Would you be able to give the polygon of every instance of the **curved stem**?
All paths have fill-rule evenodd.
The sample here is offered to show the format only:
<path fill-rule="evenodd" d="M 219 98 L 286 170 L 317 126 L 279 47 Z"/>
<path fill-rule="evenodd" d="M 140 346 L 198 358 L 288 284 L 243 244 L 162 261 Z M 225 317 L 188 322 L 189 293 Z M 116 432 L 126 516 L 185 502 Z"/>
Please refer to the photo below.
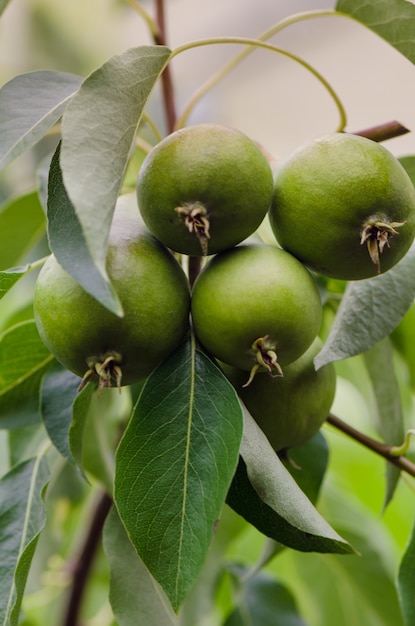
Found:
<path fill-rule="evenodd" d="M 155 22 L 145 10 L 141 4 L 136 0 L 126 0 L 127 4 L 129 4 L 140 16 L 143 19 L 147 26 L 153 39 L 156 39 L 158 35 L 158 30 L 157 25 Z"/>
<path fill-rule="evenodd" d="M 249 47 L 238 54 L 222 68 L 203 84 L 193 95 L 186 106 L 176 126 L 177 127 L 184 126 L 192 110 L 200 99 L 219 82 L 242 62 L 248 56 L 256 49 L 253 47 Z M 316 10 L 297 13 L 282 20 L 268 29 L 258 37 L 258 41 L 264 42 L 285 28 L 298 22 L 319 17 L 326 17 L 336 15 L 336 11 L 332 10 Z M 346 118 L 342 124 L 342 129 L 346 124 Z"/>
<path fill-rule="evenodd" d="M 79 626 L 79 614 L 89 573 L 98 547 L 101 536 L 104 523 L 112 505 L 112 500 L 107 493 L 102 493 L 97 500 L 90 524 L 78 556 L 71 569 L 72 575 L 72 584 L 62 624 L 65 626 Z"/>
<path fill-rule="evenodd" d="M 179 54 L 195 48 L 208 45 L 227 44 L 236 44 L 248 46 L 255 48 L 262 48 L 274 52 L 291 59 L 308 71 L 321 83 L 328 92 L 333 100 L 339 112 L 340 120 L 338 128 L 338 132 L 342 131 L 346 125 L 346 113 L 342 103 L 334 90 L 327 80 L 312 66 L 308 62 L 294 54 L 261 40 L 241 37 L 218 37 L 216 38 L 210 38 L 187 43 L 176 48 L 172 52 L 170 60 Z M 176 122 L 175 128 L 179 128 L 183 123 L 183 114 Z"/>
<path fill-rule="evenodd" d="M 218 71 L 199 88 L 193 95 L 187 104 L 179 120 L 177 125 L 184 126 L 192 110 L 200 99 L 252 53 L 256 50 L 250 46 L 238 54 L 222 68 Z M 258 37 L 258 41 L 266 41 L 273 36 L 285 28 L 295 23 L 308 19 L 320 17 L 332 16 L 337 13 L 333 10 L 322 11 L 318 10 L 312 11 L 302 12 L 288 17 L 282 20 L 268 29 Z"/>
<path fill-rule="evenodd" d="M 152 119 L 145 113 L 143 113 L 142 120 L 142 121 L 146 123 L 151 130 L 157 142 L 161 141 L 162 138 L 160 133 L 158 129 Z"/>
<path fill-rule="evenodd" d="M 136 139 L 135 145 L 142 150 L 143 150 L 143 152 L 147 154 L 152 150 L 153 146 L 153 145 L 149 143 L 142 138 L 138 136 Z"/>
<path fill-rule="evenodd" d="M 415 464 L 403 456 L 398 456 L 394 455 L 394 450 L 395 446 L 390 446 L 382 443 L 368 436 L 351 426 L 334 415 L 330 414 L 326 421 L 333 426 L 349 436 L 353 439 L 384 458 L 389 462 L 395 465 L 410 475 L 415 477 Z"/>

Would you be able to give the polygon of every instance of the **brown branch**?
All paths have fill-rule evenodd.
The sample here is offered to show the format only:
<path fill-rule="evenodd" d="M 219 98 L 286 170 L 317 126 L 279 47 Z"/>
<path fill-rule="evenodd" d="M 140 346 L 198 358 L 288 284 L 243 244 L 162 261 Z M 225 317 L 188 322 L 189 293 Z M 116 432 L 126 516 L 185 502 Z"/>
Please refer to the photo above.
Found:
<path fill-rule="evenodd" d="M 197 277 L 201 270 L 202 262 L 202 257 L 188 256 L 188 270 L 190 287 L 192 288 L 195 281 Z"/>
<path fill-rule="evenodd" d="M 173 82 L 169 63 L 165 68 L 161 76 L 164 105 L 167 128 L 168 133 L 173 132 L 176 120 L 176 112 Z M 156 20 L 158 29 L 158 33 L 154 38 L 155 44 L 166 46 L 167 37 L 166 37 L 165 14 L 165 9 L 164 0 L 155 0 L 156 12 Z"/>
<path fill-rule="evenodd" d="M 63 626 L 80 626 L 79 614 L 89 574 L 100 541 L 104 523 L 112 505 L 112 500 L 107 493 L 100 494 L 92 515 L 91 522 L 78 555 L 75 561 L 71 566 L 72 580 L 72 584 L 67 602 L 63 620 Z"/>
<path fill-rule="evenodd" d="M 397 121 L 391 121 L 373 127 L 354 132 L 352 134 L 358 135 L 372 140 L 377 142 L 381 142 L 393 138 L 412 132 Z"/>
<path fill-rule="evenodd" d="M 327 418 L 327 422 L 367 448 L 371 450 L 410 475 L 415 477 L 415 464 L 403 456 L 395 456 L 391 454 L 391 449 L 394 447 L 382 443 L 366 435 L 348 424 L 332 414 Z"/>

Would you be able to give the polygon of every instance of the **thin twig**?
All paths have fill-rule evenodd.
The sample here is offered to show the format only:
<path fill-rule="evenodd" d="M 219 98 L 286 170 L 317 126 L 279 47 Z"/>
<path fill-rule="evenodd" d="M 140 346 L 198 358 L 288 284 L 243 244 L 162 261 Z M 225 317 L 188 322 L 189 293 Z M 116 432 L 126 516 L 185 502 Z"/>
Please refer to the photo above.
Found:
<path fill-rule="evenodd" d="M 202 257 L 196 257 L 190 256 L 188 260 L 188 264 L 189 284 L 192 289 L 194 282 L 201 270 L 202 262 Z"/>
<path fill-rule="evenodd" d="M 370 437 L 351 426 L 339 418 L 332 414 L 331 413 L 327 419 L 327 422 L 361 444 L 384 458 L 389 462 L 395 465 L 410 475 L 415 477 L 415 464 L 403 456 L 394 456 L 391 452 L 395 446 L 390 446 L 382 443 Z"/>
<path fill-rule="evenodd" d="M 112 505 L 112 498 L 105 492 L 99 496 L 95 506 L 89 527 L 78 555 L 71 568 L 72 578 L 72 584 L 69 595 L 63 620 L 63 626 L 79 626 L 79 614 L 89 574 L 100 540 L 104 523 Z"/>
<path fill-rule="evenodd" d="M 401 136 L 410 132 L 412 132 L 397 121 L 394 120 L 372 127 L 351 133 L 353 134 L 365 137 L 374 141 L 379 142 L 385 141 L 389 139 Z"/>

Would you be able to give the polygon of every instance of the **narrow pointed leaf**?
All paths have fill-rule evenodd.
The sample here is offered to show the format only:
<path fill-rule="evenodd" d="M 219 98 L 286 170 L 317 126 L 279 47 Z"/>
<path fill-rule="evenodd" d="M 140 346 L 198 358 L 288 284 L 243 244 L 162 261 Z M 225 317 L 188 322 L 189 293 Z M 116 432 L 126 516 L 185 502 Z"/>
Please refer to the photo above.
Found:
<path fill-rule="evenodd" d="M 329 362 L 343 359 L 366 352 L 394 330 L 413 302 L 415 295 L 415 245 L 414 243 L 404 258 L 390 270 L 381 275 L 365 280 L 350 282 L 347 286 L 328 337 L 322 350 L 315 359 L 314 364 L 318 369 Z"/>
<path fill-rule="evenodd" d="M 9 200 L 0 208 L 0 269 L 5 270 L 16 266 L 20 264 L 23 258 L 28 252 L 41 238 L 45 234 L 46 228 L 46 222 L 45 215 L 36 192 L 32 192 Z"/>
<path fill-rule="evenodd" d="M 44 526 L 45 516 L 42 499 L 42 492 L 49 478 L 49 471 L 45 457 L 41 454 L 38 458 L 28 460 L 15 467 L 0 480 L 0 570 L 1 574 L 0 597 L 0 625 L 5 626 L 15 626 L 18 622 L 19 612 L 27 577 L 39 534 Z"/>
<path fill-rule="evenodd" d="M 163 591 L 142 562 L 130 541 L 114 507 L 106 520 L 103 537 L 104 549 L 110 566 L 110 601 L 113 612 L 119 626 L 130 626 L 136 623 L 138 614 L 141 622 L 147 626 L 171 626 L 178 624 L 178 620 L 172 609 L 168 600 Z"/>
<path fill-rule="evenodd" d="M 43 263 L 43 259 L 34 263 L 30 263 L 20 267 L 11 268 L 7 270 L 0 271 L 0 300 L 5 296 L 8 291 L 24 276 Z"/>
<path fill-rule="evenodd" d="M 101 275 L 106 276 L 105 263 L 107 238 L 116 201 L 119 194 L 138 124 L 151 91 L 170 55 L 170 50 L 162 46 L 143 46 L 127 50 L 120 54 L 112 57 L 103 65 L 86 78 L 66 109 L 62 121 L 62 139 L 61 162 L 64 184 L 79 220 L 89 251 Z"/>
<path fill-rule="evenodd" d="M 261 532 L 267 536 L 291 548 L 305 552 L 313 551 L 318 552 L 351 553 L 353 549 L 345 540 L 341 538 L 321 516 L 281 462 L 264 435 L 249 413 L 244 410 L 244 433 L 241 446 L 241 459 L 227 499 L 228 504 Z"/>
<path fill-rule="evenodd" d="M 84 430 L 92 395 L 95 390 L 95 386 L 89 383 L 77 396 L 74 401 L 72 407 L 72 421 L 68 432 L 69 442 L 69 447 L 71 455 L 83 475 L 83 463 L 82 459 L 83 441 Z"/>
<path fill-rule="evenodd" d="M 69 461 L 77 465 L 84 478 L 82 456 L 84 431 L 93 392 L 95 388 L 92 384 L 87 385 L 80 393 L 78 390 L 81 379 L 64 368 L 60 364 L 56 364 L 43 377 L 40 393 L 40 403 L 42 416 L 45 427 L 50 439 L 60 453 Z"/>
<path fill-rule="evenodd" d="M 18 281 L 22 277 L 29 271 L 30 267 L 29 265 L 16 268 L 12 268 L 8 270 L 0 271 L 0 299 L 2 299 L 6 294 Z"/>
<path fill-rule="evenodd" d="M 115 499 L 119 513 L 128 534 L 140 557 L 167 594 L 175 610 L 179 608 L 200 573 L 237 463 L 242 430 L 242 418 L 240 405 L 234 390 L 217 367 L 189 341 L 182 346 L 154 371 L 145 384 L 131 420 L 118 449 L 116 458 Z"/>
<path fill-rule="evenodd" d="M 391 445 L 400 445 L 404 439 L 404 421 L 399 386 L 394 366 L 392 345 L 389 338 L 385 338 L 364 355 L 365 362 L 373 388 L 374 401 L 378 431 L 386 444 Z M 392 498 L 400 476 L 400 469 L 387 462 L 386 467 L 386 490 L 384 508 L 388 505 Z"/>
<path fill-rule="evenodd" d="M 415 6 L 410 2 L 406 0 L 338 0 L 336 10 L 349 15 L 357 21 L 363 24 L 384 39 L 415 64 L 415 42 L 413 34 L 415 29 Z"/>
<path fill-rule="evenodd" d="M 415 525 L 414 525 L 411 537 L 406 549 L 400 565 L 397 584 L 400 603 L 404 620 L 405 626 L 412 626 L 415 622 L 415 595 L 414 591 L 415 585 Z"/>
<path fill-rule="evenodd" d="M 23 152 L 37 143 L 58 120 L 61 116 L 70 98 L 78 88 L 82 81 L 81 77 L 66 73 L 48 70 L 41 70 L 28 73 L 17 76 L 3 86 L 0 90 L 0 168 L 4 167 Z"/>
<path fill-rule="evenodd" d="M 101 273 L 96 266 L 88 249 L 80 223 L 64 186 L 60 164 L 60 148 L 59 144 L 51 160 L 48 183 L 48 227 L 49 245 L 60 264 L 84 289 L 115 314 L 122 314 L 122 308 L 118 296 L 112 286 L 106 273 Z"/>
<path fill-rule="evenodd" d="M 40 419 L 39 404 L 39 388 L 41 379 L 46 370 L 55 361 L 40 339 L 34 321 L 30 320 L 20 323 L 0 334 L 0 428 L 16 428 L 34 423 Z"/>
<path fill-rule="evenodd" d="M 42 416 L 45 427 L 50 439 L 60 453 L 71 462 L 74 462 L 69 446 L 68 433 L 72 422 L 73 404 L 78 394 L 78 390 L 80 379 L 76 376 L 64 368 L 59 364 L 57 364 L 44 375 L 41 386 L 40 395 L 40 403 Z"/>

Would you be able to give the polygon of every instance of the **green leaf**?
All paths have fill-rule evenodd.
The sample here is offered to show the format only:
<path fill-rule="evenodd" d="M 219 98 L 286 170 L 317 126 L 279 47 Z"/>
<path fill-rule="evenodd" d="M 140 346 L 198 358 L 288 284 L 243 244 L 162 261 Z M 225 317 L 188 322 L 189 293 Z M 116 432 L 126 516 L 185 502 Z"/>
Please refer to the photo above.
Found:
<path fill-rule="evenodd" d="M 37 143 L 58 120 L 61 116 L 69 100 L 81 83 L 82 79 L 72 74 L 48 70 L 42 70 L 19 75 L 8 82 L 0 89 L 0 168 L 4 167 L 23 152 Z"/>
<path fill-rule="evenodd" d="M 241 408 L 235 391 L 217 367 L 189 341 L 184 344 L 153 372 L 144 386 L 130 422 L 119 445 L 116 456 L 115 501 L 121 518 L 131 540 L 142 560 L 167 594 L 175 610 L 180 606 L 200 573 L 237 464 L 242 430 Z"/>
<path fill-rule="evenodd" d="M 378 431 L 387 445 L 402 445 L 404 438 L 404 421 L 401 403 L 399 386 L 394 366 L 392 345 L 389 338 L 385 338 L 364 355 L 365 362 L 371 382 L 374 395 L 374 401 Z M 387 487 L 385 496 L 384 509 L 392 498 L 400 476 L 400 469 L 387 462 L 386 467 Z"/>
<path fill-rule="evenodd" d="M 132 412 L 132 401 L 129 387 L 115 388 L 106 387 L 91 395 L 87 417 L 83 426 L 81 445 L 82 461 L 83 472 L 97 480 L 105 488 L 108 494 L 112 495 L 115 469 L 114 452 L 119 442 L 120 436 L 120 428 L 124 429 Z M 79 419 L 75 412 L 75 420 Z M 71 438 L 75 434 L 71 431 Z"/>
<path fill-rule="evenodd" d="M 94 384 L 89 384 L 79 393 L 80 378 L 68 371 L 57 363 L 43 377 L 41 389 L 41 411 L 44 424 L 50 439 L 59 452 L 70 462 L 77 466 L 84 478 L 86 471 L 104 484 L 110 494 L 112 492 L 113 478 L 113 452 L 115 445 L 115 440 L 119 438 L 119 420 L 130 405 L 116 389 L 104 389 L 97 393 Z M 111 425 L 109 417 L 114 421 Z"/>
<path fill-rule="evenodd" d="M 406 0 L 338 0 L 336 10 L 349 15 L 357 21 L 363 24 L 385 40 L 415 64 L 415 41 L 414 37 L 415 21 L 415 6 Z"/>
<path fill-rule="evenodd" d="M 137 128 L 145 105 L 154 85 L 170 56 L 170 50 L 162 46 L 143 46 L 127 50 L 111 58 L 85 80 L 76 94 L 71 100 L 63 115 L 61 161 L 64 185 L 78 217 L 88 250 L 98 270 L 105 280 L 107 276 L 105 264 L 108 234 L 117 198 L 119 194 Z M 101 302 L 116 313 L 117 304 L 114 300 L 110 308 L 108 302 Z"/>
<path fill-rule="evenodd" d="M 0 428 L 17 428 L 35 423 L 40 420 L 39 405 L 39 388 L 41 379 L 47 368 L 53 363 L 54 359 L 42 342 L 38 334 L 34 320 L 29 321 L 20 323 L 0 334 Z"/>
<path fill-rule="evenodd" d="M 43 421 L 47 432 L 50 439 L 59 452 L 67 459 L 74 464 L 74 460 L 69 448 L 68 434 L 72 421 L 72 406 L 77 396 L 80 379 L 59 364 L 55 364 L 50 370 L 46 372 L 42 380 L 40 395 L 40 404 Z"/>
<path fill-rule="evenodd" d="M 104 548 L 110 567 L 110 591 L 109 598 L 113 612 L 119 626 L 131 626 L 136 623 L 139 615 L 140 622 L 148 626 L 170 626 L 178 624 L 178 620 L 171 608 L 168 600 L 163 591 L 151 575 L 137 554 L 127 535 L 114 507 L 105 522 L 103 538 Z"/>
<path fill-rule="evenodd" d="M 415 596 L 414 592 L 415 580 L 415 525 L 414 525 L 411 537 L 406 549 L 400 565 L 397 582 L 399 598 L 404 619 L 405 626 L 412 626 L 415 622 Z"/>
<path fill-rule="evenodd" d="M 288 457 L 284 462 L 285 467 L 311 502 L 316 505 L 327 469 L 329 458 L 329 449 L 324 436 L 320 430 L 313 438 L 303 445 L 290 449 Z M 268 537 L 264 544 L 262 551 L 254 566 L 254 571 L 259 571 L 286 547 L 282 544 Z M 275 513 L 264 508 L 262 503 L 250 484 L 245 469 L 241 463 L 239 479 L 243 481 L 245 491 L 253 497 L 253 506 L 259 506 L 260 515 L 270 516 L 271 523 L 281 524 L 281 520 L 278 517 L 275 523 Z M 256 523 L 261 524 L 261 520 Z"/>
<path fill-rule="evenodd" d="M 237 596 L 237 607 L 226 620 L 223 626 L 275 626 L 279 624 L 283 626 L 307 626 L 305 622 L 300 615 L 294 598 L 289 589 L 270 576 L 261 572 L 247 579 L 246 583 L 241 583 Z M 239 576 L 245 574 L 241 567 L 237 571 Z"/>
<path fill-rule="evenodd" d="M 49 478 L 49 470 L 43 454 L 37 458 L 26 461 L 15 467 L 0 480 L 0 559 L 2 572 L 0 590 L 0 625 L 5 626 L 13 626 L 17 625 L 23 595 L 29 569 L 39 535 L 44 525 L 45 515 L 42 500 L 42 492 Z"/>
<path fill-rule="evenodd" d="M 38 196 L 36 192 L 32 192 L 7 201 L 0 209 L 0 269 L 5 269 L 12 268 L 19 264 L 28 251 L 36 244 L 45 233 L 46 221 Z"/>
<path fill-rule="evenodd" d="M 39 263 L 43 261 L 41 260 L 34 263 L 24 265 L 26 266 L 13 268 L 7 269 L 9 270 L 0 271 L 0 300 L 4 297 L 20 279 L 34 269 L 39 267 Z"/>
<path fill-rule="evenodd" d="M 289 451 L 288 460 L 285 464 L 286 468 L 313 504 L 317 502 L 318 497 L 328 465 L 329 457 L 329 451 L 327 443 L 323 435 L 320 430 L 311 440 L 301 446 L 293 448 Z"/>
<path fill-rule="evenodd" d="M 10 468 L 26 460 L 36 457 L 40 448 L 42 447 L 47 439 L 47 435 L 41 422 L 37 422 L 36 424 L 17 429 L 11 430 L 7 432 L 8 440 L 8 444 L 9 468 Z"/>
<path fill-rule="evenodd" d="M 60 165 L 60 143 L 52 158 L 49 172 L 47 210 L 48 214 L 48 232 L 50 248 L 63 268 L 89 293 L 104 305 L 118 315 L 122 310 L 118 297 L 107 276 L 100 273 L 95 264 L 88 249 L 80 223 L 73 206 L 64 187 Z"/>
<path fill-rule="evenodd" d="M 249 413 L 244 410 L 244 432 L 241 448 L 241 458 L 227 500 L 228 504 L 238 513 L 265 535 L 287 546 L 300 551 L 351 553 L 354 549 L 333 530 L 327 522 L 323 519 L 286 469 L 270 445 L 267 439 Z"/>
<path fill-rule="evenodd" d="M 346 288 L 328 337 L 323 348 L 314 361 L 317 369 L 329 362 L 344 359 L 367 351 L 389 334 L 399 323 L 413 302 L 415 295 L 415 242 L 403 259 L 389 271 L 373 278 L 349 283 Z"/>
<path fill-rule="evenodd" d="M 16 283 L 23 276 L 28 272 L 30 266 L 26 265 L 25 267 L 16 268 L 12 268 L 4 271 L 0 271 L 0 299 L 2 299 L 6 294 Z"/>
<path fill-rule="evenodd" d="M 77 396 L 73 403 L 72 421 L 70 426 L 68 435 L 69 439 L 69 447 L 71 455 L 83 475 L 83 442 L 84 430 L 92 397 L 96 387 L 92 384 L 88 384 Z"/>

